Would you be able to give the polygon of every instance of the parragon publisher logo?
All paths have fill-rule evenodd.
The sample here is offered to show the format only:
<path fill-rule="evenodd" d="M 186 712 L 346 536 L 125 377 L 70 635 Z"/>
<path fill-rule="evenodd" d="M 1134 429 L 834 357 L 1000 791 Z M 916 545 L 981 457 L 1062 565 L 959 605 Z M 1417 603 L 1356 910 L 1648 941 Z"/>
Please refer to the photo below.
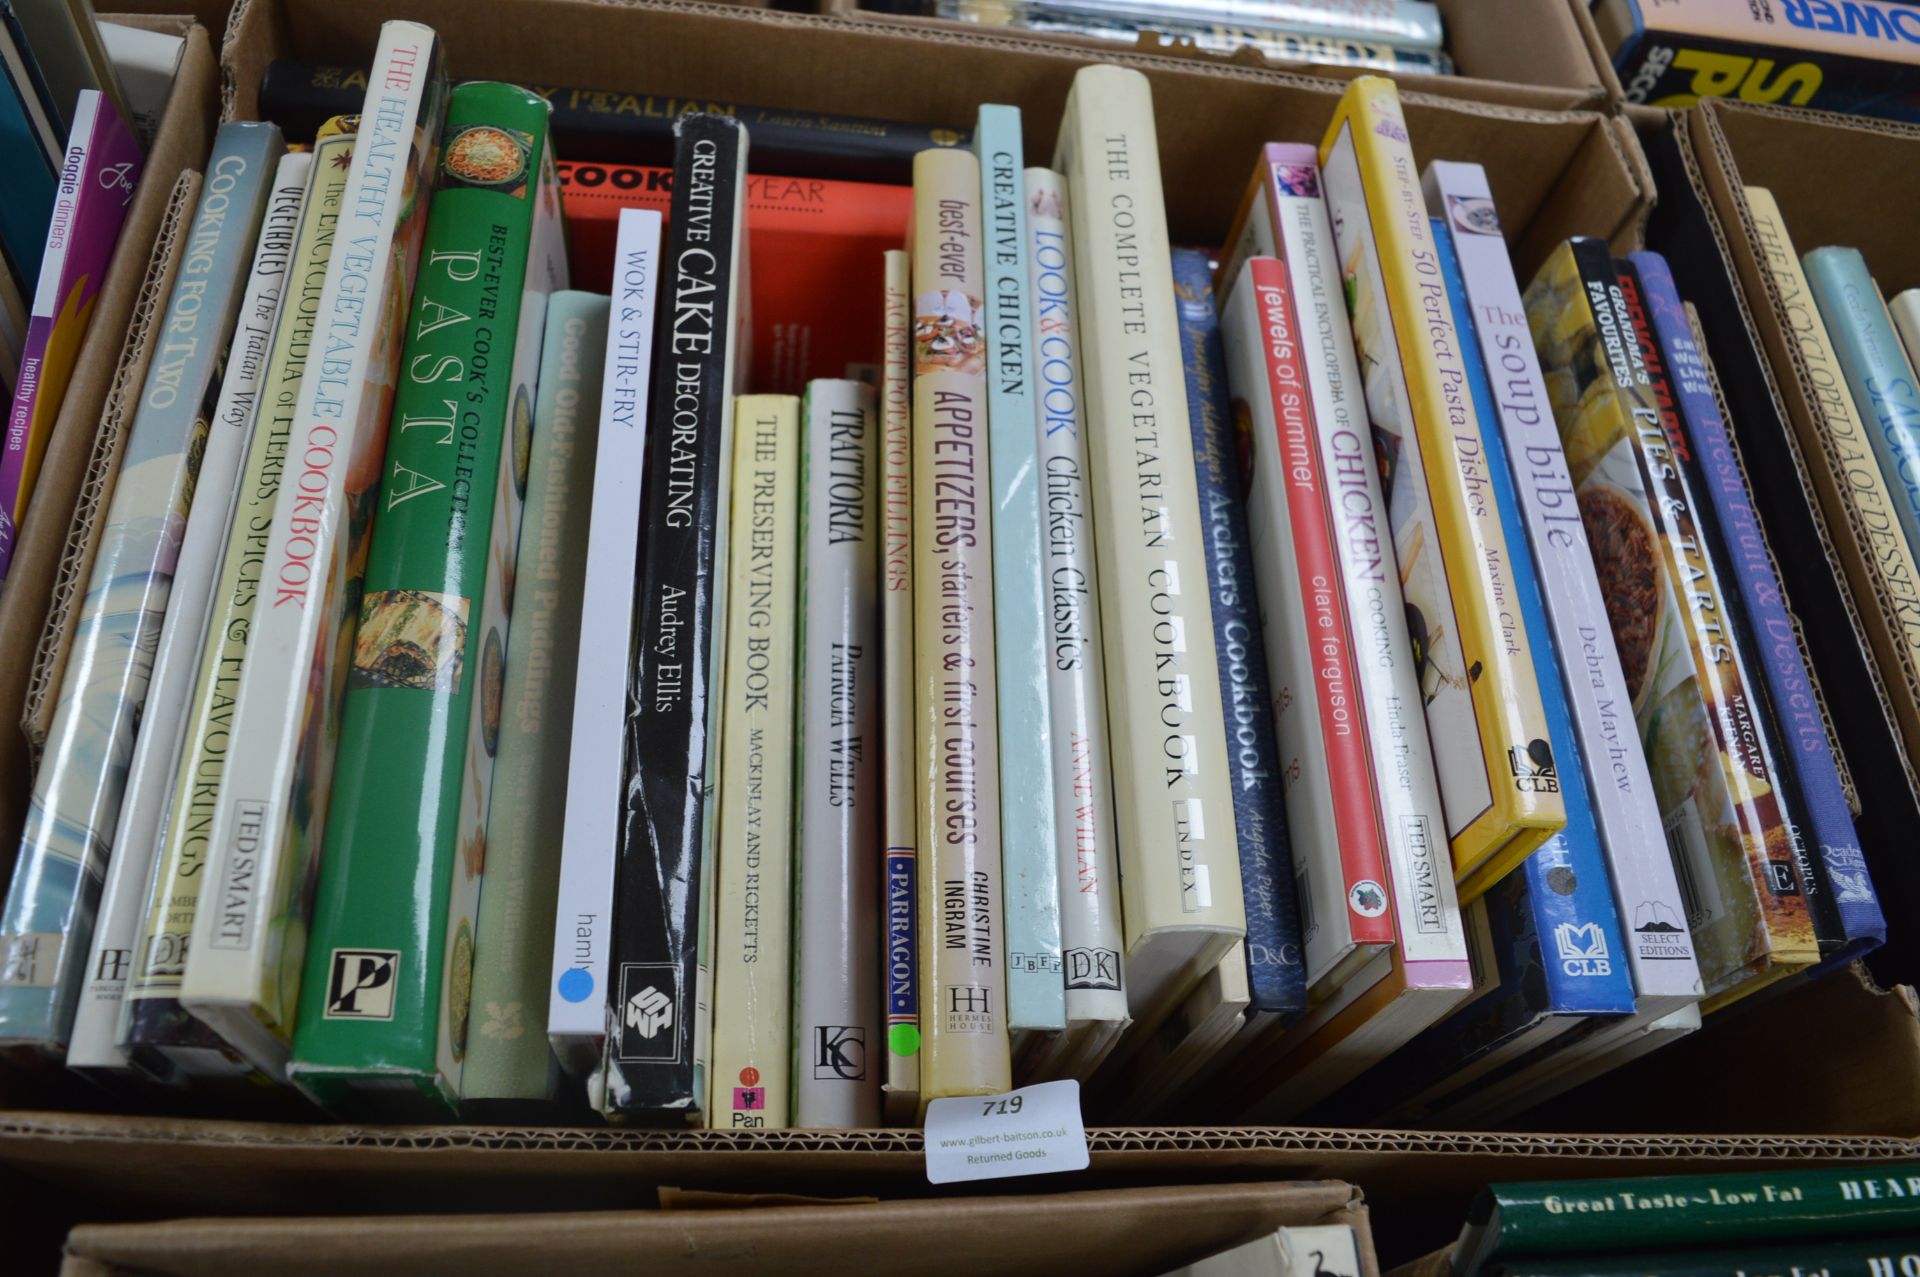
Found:
<path fill-rule="evenodd" d="M 400 952 L 336 949 L 332 953 L 324 1019 L 391 1020 L 393 1016 Z"/>
<path fill-rule="evenodd" d="M 679 1063 L 683 1033 L 676 1030 L 684 1021 L 679 995 L 680 986 L 678 968 L 672 963 L 628 963 L 620 967 L 619 995 L 618 1060 L 638 1062 Z"/>

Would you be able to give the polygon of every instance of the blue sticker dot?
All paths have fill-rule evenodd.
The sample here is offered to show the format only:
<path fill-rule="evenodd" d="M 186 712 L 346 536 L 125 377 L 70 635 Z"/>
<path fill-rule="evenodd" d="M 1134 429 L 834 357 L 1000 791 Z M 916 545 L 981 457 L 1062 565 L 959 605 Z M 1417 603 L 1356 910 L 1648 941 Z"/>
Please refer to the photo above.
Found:
<path fill-rule="evenodd" d="M 572 968 L 563 973 L 558 982 L 558 991 L 561 997 L 569 1002 L 576 1003 L 585 1001 L 593 992 L 593 978 L 587 970 L 580 968 Z"/>

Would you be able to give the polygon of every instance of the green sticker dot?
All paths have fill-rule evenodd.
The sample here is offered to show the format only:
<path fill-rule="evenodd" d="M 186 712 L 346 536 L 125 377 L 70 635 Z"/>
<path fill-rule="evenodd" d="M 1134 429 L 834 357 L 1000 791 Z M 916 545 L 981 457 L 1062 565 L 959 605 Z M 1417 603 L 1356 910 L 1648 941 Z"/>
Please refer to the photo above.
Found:
<path fill-rule="evenodd" d="M 912 1056 L 917 1054 L 920 1047 L 920 1034 L 916 1025 L 908 1024 L 897 1024 L 889 1027 L 888 1034 L 888 1043 L 891 1053 L 898 1056 Z"/>

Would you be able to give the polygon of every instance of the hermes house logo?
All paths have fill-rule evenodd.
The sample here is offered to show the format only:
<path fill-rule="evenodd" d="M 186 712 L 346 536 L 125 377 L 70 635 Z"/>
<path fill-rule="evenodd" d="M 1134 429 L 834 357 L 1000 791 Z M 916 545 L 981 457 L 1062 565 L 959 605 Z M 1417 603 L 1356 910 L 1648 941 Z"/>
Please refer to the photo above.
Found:
<path fill-rule="evenodd" d="M 387 1021 L 393 1017 L 398 968 L 401 955 L 398 951 L 335 949 L 332 953 L 324 1019 L 376 1020 Z"/>

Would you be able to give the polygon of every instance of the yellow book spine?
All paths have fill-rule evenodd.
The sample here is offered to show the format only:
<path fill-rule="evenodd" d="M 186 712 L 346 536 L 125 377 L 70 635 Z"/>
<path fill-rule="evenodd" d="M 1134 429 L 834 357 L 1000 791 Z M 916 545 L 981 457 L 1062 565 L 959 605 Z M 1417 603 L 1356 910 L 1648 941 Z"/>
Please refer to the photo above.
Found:
<path fill-rule="evenodd" d="M 1519 615 L 1512 566 L 1489 478 L 1480 428 L 1470 400 L 1462 344 L 1454 326 L 1403 114 L 1392 81 L 1372 76 L 1356 78 L 1343 96 L 1321 148 L 1326 188 L 1367 378 L 1366 396 L 1376 435 L 1400 446 L 1394 465 L 1420 467 L 1427 520 L 1394 518 L 1399 564 L 1412 609 L 1421 606 L 1411 573 L 1428 573 L 1438 616 L 1422 616 L 1414 636 L 1460 899 L 1469 904 L 1565 824 L 1567 814 L 1550 766 L 1540 766 L 1548 735 L 1531 652 Z M 1465 745 L 1477 733 L 1478 757 Z"/>
<path fill-rule="evenodd" d="M 913 414 L 912 437 L 915 680 L 918 717 L 921 981 L 921 1100 L 1005 1092 L 1012 1087 L 1006 1008 L 1005 942 L 1002 909 L 991 520 L 979 166 L 965 150 L 929 150 L 915 156 L 912 267 Z"/>
<path fill-rule="evenodd" d="M 731 554 L 720 781 L 714 975 L 713 1125 L 726 1129 L 770 1129 L 790 1126 L 792 1040 L 789 926 L 795 813 L 792 779 L 797 665 L 796 604 L 799 572 L 799 399 L 785 395 L 752 395 L 736 400 L 732 466 Z"/>
<path fill-rule="evenodd" d="M 1895 501 L 1885 481 L 1776 201 L 1767 188 L 1745 187 L 1762 261 L 1780 295 L 1781 310 L 1812 385 L 1820 421 L 1814 430 L 1800 432 L 1801 447 L 1827 507 L 1830 525 L 1845 524 L 1867 570 L 1851 583 L 1863 606 L 1869 595 L 1879 606 L 1861 611 L 1869 616 L 1868 634 L 1893 686 L 1920 685 L 1920 564 L 1898 521 Z M 1909 738 L 1909 749 L 1920 746 L 1920 739 Z"/>

